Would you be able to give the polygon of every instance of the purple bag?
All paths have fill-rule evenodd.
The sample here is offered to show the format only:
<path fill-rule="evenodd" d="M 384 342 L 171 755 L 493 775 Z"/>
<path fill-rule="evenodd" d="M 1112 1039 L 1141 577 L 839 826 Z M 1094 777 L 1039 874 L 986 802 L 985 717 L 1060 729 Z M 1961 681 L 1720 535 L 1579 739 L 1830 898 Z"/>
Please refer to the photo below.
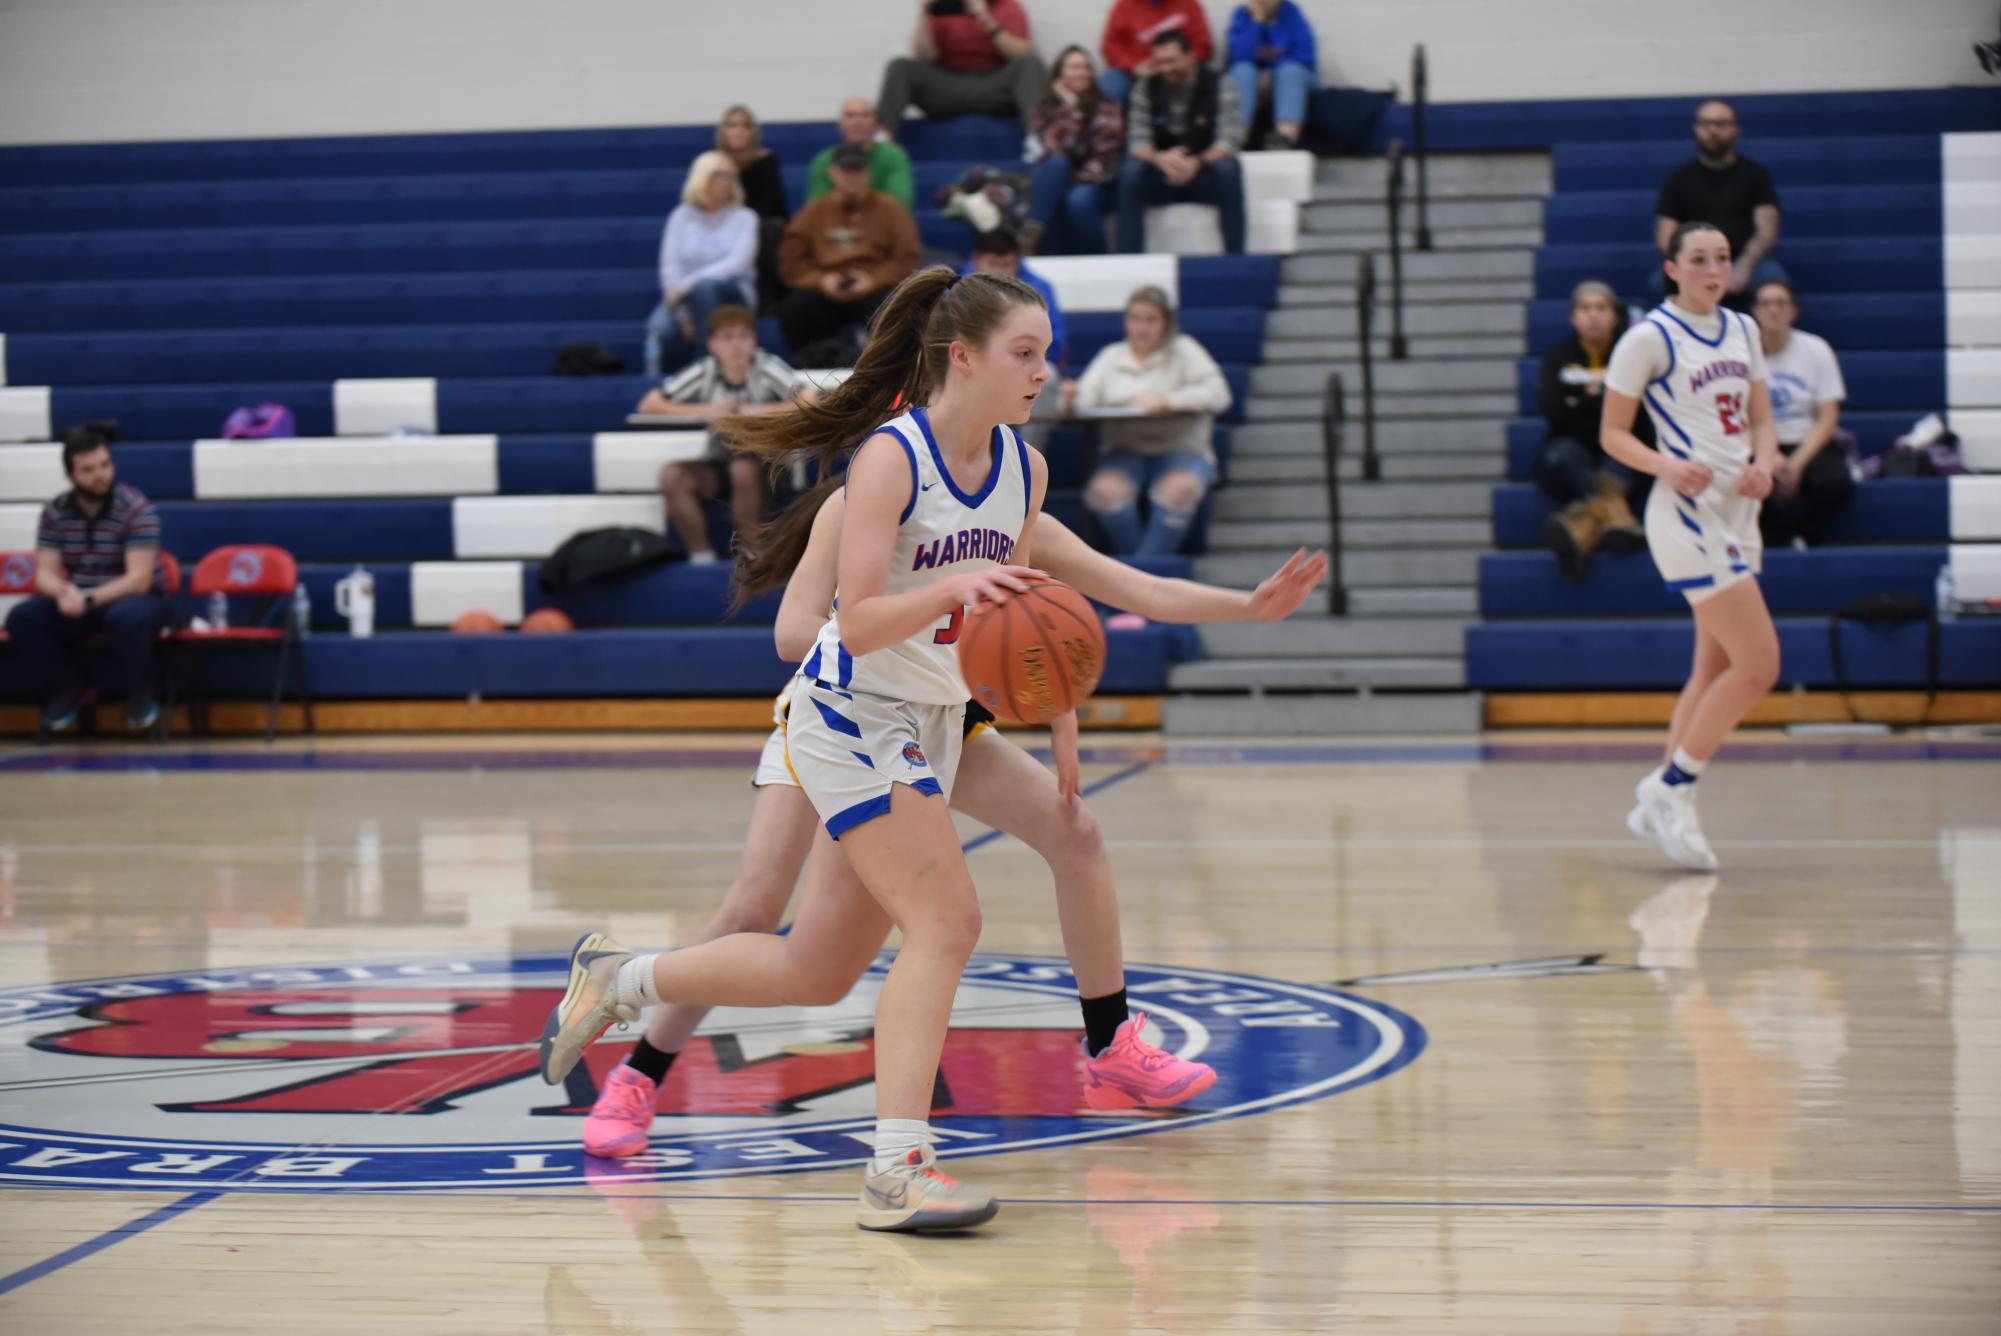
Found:
<path fill-rule="evenodd" d="M 249 407 L 241 407 L 231 413 L 224 425 L 223 434 L 224 439 L 268 439 L 297 437 L 294 415 L 288 407 L 274 402 L 265 402 Z"/>

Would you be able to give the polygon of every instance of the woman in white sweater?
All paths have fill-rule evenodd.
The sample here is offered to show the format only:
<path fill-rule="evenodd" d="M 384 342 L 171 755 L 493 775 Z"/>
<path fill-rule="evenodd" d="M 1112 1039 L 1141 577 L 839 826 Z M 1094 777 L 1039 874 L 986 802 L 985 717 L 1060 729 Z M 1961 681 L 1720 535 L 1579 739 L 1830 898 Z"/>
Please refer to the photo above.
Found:
<path fill-rule="evenodd" d="M 755 309 L 759 226 L 757 215 L 746 206 L 736 164 L 724 151 L 708 151 L 695 158 L 682 191 L 681 202 L 666 219 L 659 254 L 659 275 L 663 300 L 647 320 L 645 346 L 647 374 L 656 379 L 693 359 L 710 314 L 724 305 L 740 305 Z"/>
<path fill-rule="evenodd" d="M 1206 491 L 1214 484 L 1217 466 L 1211 440 L 1214 416 L 1230 407 L 1232 395 L 1220 367 L 1194 338 L 1178 332 L 1169 299 L 1158 287 L 1144 287 L 1131 294 L 1125 312 L 1126 340 L 1105 347 L 1065 392 L 1065 413 L 1101 418 L 1099 466 L 1087 485 L 1086 502 L 1118 555 L 1165 555 L 1178 551 Z M 1137 500 L 1144 490 L 1150 504 L 1143 525 Z"/>

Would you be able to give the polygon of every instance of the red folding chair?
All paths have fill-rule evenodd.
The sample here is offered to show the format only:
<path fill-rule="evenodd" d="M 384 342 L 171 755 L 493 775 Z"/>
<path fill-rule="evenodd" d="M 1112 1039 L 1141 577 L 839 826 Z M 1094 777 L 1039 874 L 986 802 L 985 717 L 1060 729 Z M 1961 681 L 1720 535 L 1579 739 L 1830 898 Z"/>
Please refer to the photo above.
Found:
<path fill-rule="evenodd" d="M 35 591 L 35 556 L 33 552 L 8 551 L 0 553 L 0 595 L 32 595 Z M 0 619 L 0 643 L 8 637 L 4 627 L 4 619 Z"/>
<path fill-rule="evenodd" d="M 197 564 L 187 586 L 198 607 L 217 592 L 231 599 L 231 620 L 244 622 L 219 629 L 178 628 L 173 634 L 176 661 L 163 720 L 170 721 L 188 668 L 201 654 L 277 648 L 278 654 L 267 721 L 267 742 L 272 742 L 291 664 L 297 662 L 298 696 L 303 703 L 307 733 L 316 731 L 308 667 L 290 608 L 290 599 L 299 580 L 297 566 L 289 551 L 269 545 L 232 545 L 211 551 Z M 192 703 L 200 728 L 208 727 L 206 695 Z"/>

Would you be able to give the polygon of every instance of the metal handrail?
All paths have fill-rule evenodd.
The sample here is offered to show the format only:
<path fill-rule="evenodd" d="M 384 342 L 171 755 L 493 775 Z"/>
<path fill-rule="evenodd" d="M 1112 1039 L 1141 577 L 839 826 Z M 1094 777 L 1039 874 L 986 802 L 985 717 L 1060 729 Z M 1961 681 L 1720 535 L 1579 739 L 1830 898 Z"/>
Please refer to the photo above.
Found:
<path fill-rule="evenodd" d="M 1362 392 L 1363 446 L 1361 471 L 1364 481 L 1378 481 L 1381 475 L 1375 436 L 1375 409 L 1372 336 L 1377 290 L 1374 264 L 1371 256 L 1364 252 L 1359 258 L 1357 312 Z"/>
<path fill-rule="evenodd" d="M 1327 545 L 1328 575 L 1328 612 L 1334 616 L 1346 616 L 1347 602 L 1342 579 L 1342 547 L 1339 460 L 1347 424 L 1345 386 L 1341 374 L 1337 371 L 1329 373 L 1324 392 L 1322 425 L 1329 514 L 1329 533 Z"/>
<path fill-rule="evenodd" d="M 1414 157 L 1416 161 L 1416 213 L 1415 248 L 1423 253 L 1433 250 L 1433 239 L 1428 220 L 1428 188 L 1426 123 L 1428 102 L 1428 75 L 1425 48 L 1421 43 L 1414 48 L 1412 78 L 1413 90 L 1412 131 Z"/>
<path fill-rule="evenodd" d="M 1392 333 L 1390 347 L 1391 359 L 1400 361 L 1408 359 L 1409 350 L 1404 328 L 1404 298 L 1401 213 L 1404 184 L 1404 151 L 1400 141 L 1392 140 L 1388 147 L 1387 222 L 1388 252 L 1390 267 Z"/>

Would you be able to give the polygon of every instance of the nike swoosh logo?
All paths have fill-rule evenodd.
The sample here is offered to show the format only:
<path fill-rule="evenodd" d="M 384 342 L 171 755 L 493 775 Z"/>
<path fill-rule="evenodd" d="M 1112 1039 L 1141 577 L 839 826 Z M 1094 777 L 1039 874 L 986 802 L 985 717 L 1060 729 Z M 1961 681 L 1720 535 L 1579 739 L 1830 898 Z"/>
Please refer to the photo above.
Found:
<path fill-rule="evenodd" d="M 924 484 L 920 486 L 920 492 L 927 492 L 933 488 L 936 484 Z"/>
<path fill-rule="evenodd" d="M 869 1184 L 864 1184 L 864 1190 L 875 1204 L 884 1209 L 899 1209 L 905 1206 L 907 1195 L 907 1185 L 899 1184 L 894 1193 L 886 1193 Z"/>

